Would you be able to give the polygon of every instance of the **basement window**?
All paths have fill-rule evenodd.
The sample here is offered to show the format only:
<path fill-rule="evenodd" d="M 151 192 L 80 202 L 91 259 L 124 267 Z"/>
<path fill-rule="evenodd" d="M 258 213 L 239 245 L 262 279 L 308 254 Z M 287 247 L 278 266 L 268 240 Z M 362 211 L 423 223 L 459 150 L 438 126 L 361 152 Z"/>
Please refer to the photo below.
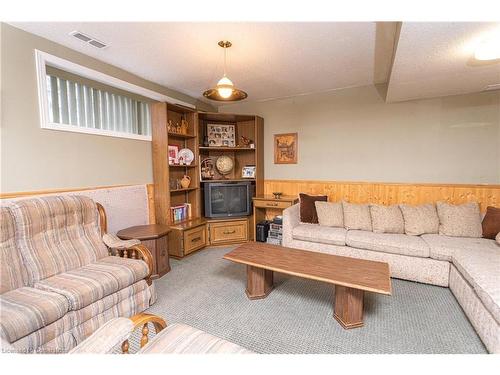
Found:
<path fill-rule="evenodd" d="M 192 105 L 105 74 L 40 51 L 35 50 L 41 127 L 47 129 L 91 134 L 140 140 L 151 141 L 151 103 L 156 102 L 168 102 L 194 108 Z"/>
<path fill-rule="evenodd" d="M 81 129 L 89 129 L 117 134 L 123 134 L 146 137 L 151 135 L 151 123 L 150 100 L 102 84 L 47 65 L 46 70 L 46 80 L 49 122 L 53 124 L 77 127 Z"/>

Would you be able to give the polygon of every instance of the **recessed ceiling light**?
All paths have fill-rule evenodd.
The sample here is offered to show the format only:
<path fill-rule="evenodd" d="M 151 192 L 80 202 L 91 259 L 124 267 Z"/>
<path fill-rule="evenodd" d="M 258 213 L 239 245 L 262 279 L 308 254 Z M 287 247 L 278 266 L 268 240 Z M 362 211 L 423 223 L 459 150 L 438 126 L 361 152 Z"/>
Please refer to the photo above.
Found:
<path fill-rule="evenodd" d="M 500 59 L 500 31 L 495 34 L 490 36 L 485 39 L 476 47 L 475 54 L 475 59 L 480 60 L 491 60 Z"/>
<path fill-rule="evenodd" d="M 77 31 L 72 32 L 68 34 L 82 41 L 91 45 L 96 48 L 100 49 L 104 49 L 108 46 L 104 43 L 100 41 L 95 38 L 81 32 Z"/>

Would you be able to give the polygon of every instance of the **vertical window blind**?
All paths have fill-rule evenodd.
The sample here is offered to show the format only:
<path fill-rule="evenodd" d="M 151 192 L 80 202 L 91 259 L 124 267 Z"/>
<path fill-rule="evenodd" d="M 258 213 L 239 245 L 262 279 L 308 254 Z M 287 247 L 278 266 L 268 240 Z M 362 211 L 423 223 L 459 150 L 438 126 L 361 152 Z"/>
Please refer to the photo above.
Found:
<path fill-rule="evenodd" d="M 103 89 L 99 89 L 75 80 L 67 79 L 48 73 L 46 73 L 50 122 L 59 124 L 76 126 L 82 128 L 89 128 L 115 132 L 151 136 L 151 114 L 150 103 Z"/>

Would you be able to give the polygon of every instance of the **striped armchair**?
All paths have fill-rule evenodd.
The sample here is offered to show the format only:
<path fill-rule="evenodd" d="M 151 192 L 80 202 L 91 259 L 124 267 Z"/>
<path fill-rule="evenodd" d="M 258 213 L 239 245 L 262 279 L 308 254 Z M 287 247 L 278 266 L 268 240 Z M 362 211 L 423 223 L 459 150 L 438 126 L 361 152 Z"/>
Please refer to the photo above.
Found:
<path fill-rule="evenodd" d="M 136 354 L 248 354 L 252 352 L 240 346 L 187 325 L 178 323 L 168 326 L 162 318 L 151 314 L 142 313 L 128 319 L 124 318 L 117 318 L 108 322 L 75 348 L 71 350 L 69 354 L 106 354 L 115 353 L 120 346 L 123 353 L 129 353 L 129 339 L 133 331 L 137 328 L 142 327 L 140 347 Z M 149 332 L 148 323 L 153 323 L 156 334 L 150 342 L 148 336 Z"/>
<path fill-rule="evenodd" d="M 19 352 L 47 352 L 51 353 L 66 352 L 81 342 L 107 321 L 118 316 L 132 316 L 148 308 L 156 297 L 151 280 L 152 258 L 147 248 L 141 245 L 109 249 L 101 238 L 106 233 L 106 218 L 104 210 L 90 198 L 76 195 L 66 195 L 25 199 L 3 203 L 1 207 L 0 254 L 0 338 Z"/>

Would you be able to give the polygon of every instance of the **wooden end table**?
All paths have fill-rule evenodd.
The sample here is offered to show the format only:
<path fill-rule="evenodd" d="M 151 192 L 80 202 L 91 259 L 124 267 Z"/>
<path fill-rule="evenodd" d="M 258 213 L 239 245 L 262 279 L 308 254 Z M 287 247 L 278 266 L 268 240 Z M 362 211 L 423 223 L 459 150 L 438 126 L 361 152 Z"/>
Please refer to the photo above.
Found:
<path fill-rule="evenodd" d="M 151 252 L 154 259 L 154 267 L 153 274 L 157 274 L 161 277 L 170 271 L 168 248 L 168 234 L 171 230 L 170 227 L 159 224 L 151 224 L 147 225 L 135 226 L 124 229 L 117 232 L 117 236 L 121 239 L 125 240 L 134 239 L 140 240 Z"/>

